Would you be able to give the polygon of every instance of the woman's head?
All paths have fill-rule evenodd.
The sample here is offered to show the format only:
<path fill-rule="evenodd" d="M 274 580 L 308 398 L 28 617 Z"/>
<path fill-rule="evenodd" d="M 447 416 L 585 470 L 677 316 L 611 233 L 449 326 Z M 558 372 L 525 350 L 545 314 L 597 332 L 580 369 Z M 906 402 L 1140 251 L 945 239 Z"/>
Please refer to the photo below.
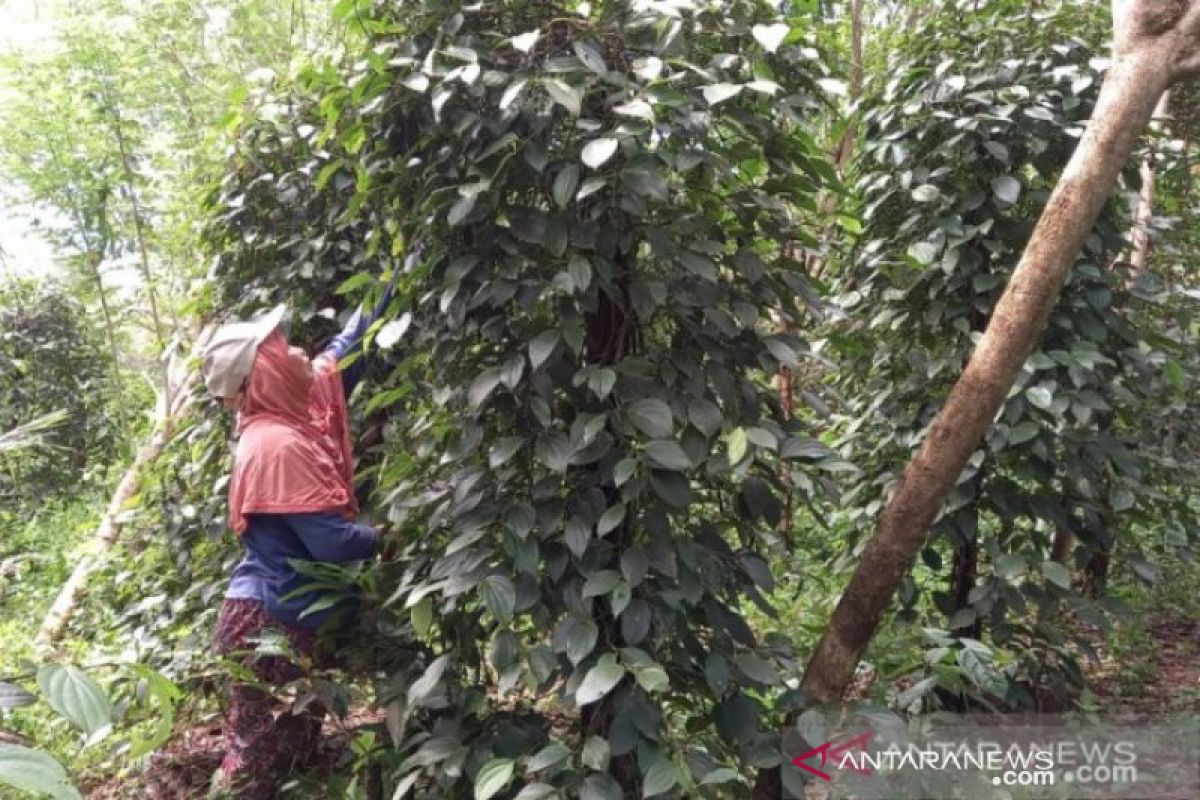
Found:
<path fill-rule="evenodd" d="M 290 346 L 282 334 L 275 330 L 259 345 L 253 365 L 243 390 L 233 400 L 234 405 L 244 418 L 265 414 L 276 416 L 298 423 L 307 423 L 309 418 L 309 396 L 314 378 L 311 360 L 301 348 Z"/>
<path fill-rule="evenodd" d="M 287 309 L 281 304 L 268 313 L 252 321 L 231 323 L 207 330 L 201 337 L 200 350 L 204 379 L 212 396 L 232 408 L 240 410 L 259 348 L 272 335 L 276 333 Z"/>

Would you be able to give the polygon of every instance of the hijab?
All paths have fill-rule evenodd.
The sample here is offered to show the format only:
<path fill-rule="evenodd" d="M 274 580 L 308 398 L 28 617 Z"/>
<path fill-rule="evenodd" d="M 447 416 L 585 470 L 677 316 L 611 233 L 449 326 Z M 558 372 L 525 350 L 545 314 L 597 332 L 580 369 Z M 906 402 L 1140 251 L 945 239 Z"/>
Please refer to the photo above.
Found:
<path fill-rule="evenodd" d="M 239 435 L 230 487 L 230 524 L 240 536 L 247 528 L 249 514 L 336 512 L 352 518 L 358 513 L 353 488 L 353 468 L 345 399 L 336 361 L 324 355 L 311 362 L 301 349 L 290 346 L 278 330 L 260 344 L 246 387 L 237 425 Z"/>

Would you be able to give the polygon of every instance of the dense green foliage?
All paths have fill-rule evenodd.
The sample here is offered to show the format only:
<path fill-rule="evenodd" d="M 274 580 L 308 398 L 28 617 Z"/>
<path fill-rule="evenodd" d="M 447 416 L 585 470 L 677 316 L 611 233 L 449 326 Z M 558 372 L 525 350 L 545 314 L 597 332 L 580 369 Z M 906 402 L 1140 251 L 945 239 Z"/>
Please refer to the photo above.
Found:
<path fill-rule="evenodd" d="M 849 494 L 845 514 L 855 527 L 869 531 L 895 469 L 915 447 L 962 368 L 1066 159 L 1100 81 L 1082 42 L 1053 39 L 1063 19 L 1002 10 L 973 16 L 968 26 L 954 13 L 930 21 L 942 34 L 912 48 L 913 56 L 865 103 L 863 155 L 858 163 L 865 230 L 841 282 L 841 304 L 852 321 L 834 335 L 848 368 L 838 382 L 847 400 L 845 436 L 851 459 L 872 476 Z M 1046 333 L 984 444 L 964 472 L 923 555 L 924 567 L 947 582 L 927 600 L 914 579 L 901 591 L 902 619 L 935 621 L 940 609 L 944 627 L 974 639 L 986 638 L 1027 657 L 1000 674 L 977 663 L 978 650 L 933 641 L 925 686 L 982 692 L 1021 706 L 1034 702 L 1026 690 L 1079 673 L 1054 621 L 1061 601 L 1074 599 L 1068 569 L 1050 556 L 1055 532 L 1066 529 L 1080 537 L 1082 553 L 1111 548 L 1108 532 L 1117 513 L 1131 508 L 1145 468 L 1120 432 L 1155 394 L 1143 375 L 1150 367 L 1127 320 L 1130 299 L 1121 272 L 1111 266 L 1123 243 L 1118 216 L 1111 212 L 1096 225 Z"/>
<path fill-rule="evenodd" d="M 761 377 L 796 363 L 804 341 L 774 331 L 770 319 L 812 293 L 785 248 L 795 237 L 788 209 L 806 204 L 831 173 L 802 131 L 823 100 L 800 26 L 791 29 L 764 4 L 730 2 L 696 17 L 687 34 L 669 14 L 611 2 L 562 21 L 558 11 L 531 6 L 506 12 L 404 9 L 404 37 L 387 10 L 362 20 L 372 36 L 371 57 L 344 73 L 314 69 L 292 117 L 258 124 L 244 139 L 246 157 L 220 197 L 217 282 L 232 289 L 257 280 L 282 295 L 286 276 L 329 281 L 342 272 L 350 293 L 372 272 L 386 278 L 415 240 L 422 248 L 374 342 L 403 354 L 365 407 L 391 417 L 373 481 L 404 548 L 403 570 L 381 574 L 378 590 L 421 641 L 401 635 L 378 655 L 390 670 L 379 699 L 399 718 L 392 731 L 402 752 L 421 744 L 393 779 L 426 786 L 430 796 L 455 796 L 536 756 L 527 784 L 614 798 L 648 783 L 648 794 L 733 780 L 736 764 L 770 765 L 779 757 L 761 698 L 781 681 L 775 659 L 791 664 L 786 641 L 756 636 L 740 615 L 740 603 L 773 585 L 763 552 L 783 511 L 777 477 L 780 458 L 817 469 L 830 452 L 782 417 Z M 551 732 L 560 705 L 572 722 Z M 329 299 L 317 296 L 299 305 L 312 312 Z"/>
<path fill-rule="evenodd" d="M 13 281 L 0 285 L 0 430 L 7 430 L 52 412 L 65 412 L 67 419 L 42 438 L 41 446 L 9 458 L 0 455 L 0 497 L 6 510 L 38 500 L 65 484 L 84 480 L 90 470 L 105 470 L 113 448 L 122 440 L 113 413 L 114 390 L 110 360 L 95 322 L 65 288 L 52 284 Z"/>

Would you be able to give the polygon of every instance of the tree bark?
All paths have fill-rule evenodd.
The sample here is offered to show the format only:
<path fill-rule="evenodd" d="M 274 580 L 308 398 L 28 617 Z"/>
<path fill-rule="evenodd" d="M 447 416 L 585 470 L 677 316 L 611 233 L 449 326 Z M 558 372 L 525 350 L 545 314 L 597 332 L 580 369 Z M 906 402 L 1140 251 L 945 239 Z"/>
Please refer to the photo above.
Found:
<path fill-rule="evenodd" d="M 790 542 L 792 538 L 793 519 L 795 511 L 795 492 L 791 482 L 791 472 L 788 463 L 781 459 L 779 467 L 779 477 L 785 489 L 784 506 L 777 529 L 785 542 Z M 780 400 L 781 411 L 784 419 L 790 421 L 794 415 L 794 381 L 792 369 L 785 365 L 781 365 L 776 377 Z M 784 320 L 777 326 L 781 332 L 788 332 L 792 327 Z"/>
<path fill-rule="evenodd" d="M 172 358 L 166 368 L 167 382 L 173 385 L 164 388 L 159 397 L 155 423 L 149 438 L 137 452 L 133 461 L 116 487 L 106 511 L 92 536 L 88 552 L 77 564 L 44 618 L 35 638 L 35 647 L 44 652 L 59 637 L 72 616 L 85 587 L 95 571 L 102 565 L 122 529 L 122 524 L 119 520 L 127 501 L 138 493 L 145 469 L 155 461 L 173 434 L 173 423 L 184 407 L 191 388 L 198 380 L 198 372 L 186 372 L 181 359 Z"/>
<path fill-rule="evenodd" d="M 143 214 L 137 199 L 135 176 L 132 164 L 132 158 L 124 134 L 121 129 L 121 118 L 111 96 L 106 90 L 103 95 L 106 112 L 111 119 L 113 133 L 120 157 L 135 230 L 135 237 L 139 252 L 141 270 L 145 281 L 149 308 L 160 353 L 166 350 L 166 339 L 157 303 L 157 299 L 146 241 L 146 235 Z"/>
<path fill-rule="evenodd" d="M 801 686 L 817 702 L 839 701 L 897 588 L 959 475 L 1001 407 L 1022 366 L 1038 340 L 1068 272 L 1163 91 L 1191 65 L 1200 0 L 1185 5 L 1158 0 L 1139 0 L 1119 7 L 1112 63 L 1086 130 L 1049 201 L 973 355 L 880 518 L 878 526 L 807 667 Z"/>
<path fill-rule="evenodd" d="M 1151 140 L 1150 148 L 1141 164 L 1141 187 L 1138 193 L 1138 204 L 1133 211 L 1133 227 L 1129 235 L 1130 246 L 1129 259 L 1129 278 L 1134 279 L 1146 271 L 1146 265 L 1150 259 L 1151 246 L 1150 235 L 1150 223 L 1154 213 L 1154 156 L 1157 150 L 1157 143 Z M 1170 102 L 1171 92 L 1165 91 L 1158 101 L 1158 106 L 1154 107 L 1154 120 L 1162 119 L 1166 114 L 1166 108 Z"/>
<path fill-rule="evenodd" d="M 848 92 L 849 101 L 852 107 L 861 97 L 864 79 L 863 38 L 862 0 L 851 0 L 851 34 L 850 38 L 851 58 Z M 851 107 L 851 114 L 838 146 L 835 158 L 836 164 L 840 167 L 846 162 L 853 151 L 857 132 L 856 110 Z"/>
<path fill-rule="evenodd" d="M 1071 564 L 1070 558 L 1073 551 L 1074 536 L 1068 528 L 1063 527 L 1058 529 L 1053 542 L 1051 556 L 1052 560 L 1070 568 Z"/>
<path fill-rule="evenodd" d="M 853 106 L 861 96 L 864 78 L 862 0 L 851 0 L 851 59 L 848 97 L 851 108 L 845 128 L 834 152 L 835 166 L 840 169 L 848 160 L 853 151 L 857 130 L 856 112 Z M 794 414 L 795 379 L 792 368 L 781 365 L 777 377 L 777 385 L 784 419 L 791 420 Z M 783 514 L 777 529 L 785 539 L 791 539 L 795 502 L 794 490 L 790 486 L 790 469 L 784 462 L 780 468 L 780 476 L 787 488 Z M 823 270 L 823 259 L 812 253 L 805 253 L 799 257 L 805 265 L 805 272 L 818 280 Z M 835 197 L 829 196 L 822 204 L 820 211 L 825 216 L 832 215 Z M 778 328 L 785 333 L 791 327 L 785 319 Z M 827 242 L 829 229 L 827 225 L 822 234 L 822 239 Z M 792 247 L 791 257 L 796 258 L 796 248 Z"/>
<path fill-rule="evenodd" d="M 971 608 L 970 595 L 977 583 L 978 569 L 978 538 L 979 508 L 977 502 L 970 507 L 961 511 L 957 527 L 962 540 L 956 543 L 950 578 L 950 587 L 956 613 L 961 610 Z M 975 620 L 964 626 L 953 629 L 954 635 L 980 639 L 982 630 L 982 620 L 977 616 Z"/>
<path fill-rule="evenodd" d="M 1130 278 L 1135 279 L 1146 269 L 1152 248 L 1150 233 L 1156 182 L 1155 159 L 1158 143 L 1152 139 L 1149 145 L 1149 149 L 1140 169 L 1141 185 L 1133 218 L 1131 234 Z M 1154 111 L 1154 120 L 1160 120 L 1167 115 L 1170 95 L 1170 91 L 1164 91 Z"/>
<path fill-rule="evenodd" d="M 1072 556 L 1074 551 L 1075 535 L 1072 529 L 1066 526 L 1062 526 L 1057 529 L 1051 548 L 1051 559 L 1071 569 L 1073 563 Z M 1066 516 L 1071 517 L 1080 501 L 1084 499 L 1081 484 L 1077 478 L 1068 477 L 1063 479 L 1061 492 L 1063 511 Z"/>
<path fill-rule="evenodd" d="M 119 353 L 116 340 L 115 325 L 108 302 L 107 291 L 104 285 L 100 269 L 101 258 L 87 251 L 84 255 L 92 274 L 95 284 L 104 322 L 106 337 L 110 352 L 111 363 L 111 371 L 117 396 L 117 412 L 122 435 L 128 435 L 128 426 L 125 409 L 125 393 L 120 371 Z"/>

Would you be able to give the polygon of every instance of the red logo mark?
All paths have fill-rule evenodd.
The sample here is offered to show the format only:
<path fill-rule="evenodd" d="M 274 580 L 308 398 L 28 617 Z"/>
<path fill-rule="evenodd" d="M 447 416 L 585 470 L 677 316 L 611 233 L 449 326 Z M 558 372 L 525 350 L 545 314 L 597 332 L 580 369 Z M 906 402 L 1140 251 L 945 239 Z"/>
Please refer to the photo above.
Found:
<path fill-rule="evenodd" d="M 820 755 L 820 767 L 825 767 L 827 760 L 835 760 L 841 755 L 849 750 L 856 749 L 866 752 L 868 744 L 873 735 L 874 731 L 868 731 L 833 747 L 833 742 L 829 741 L 798 756 L 792 760 L 792 764 L 826 781 L 832 780 L 829 774 L 803 762 L 816 755 Z M 848 768 L 860 774 L 870 774 L 870 770 L 850 764 Z"/>

